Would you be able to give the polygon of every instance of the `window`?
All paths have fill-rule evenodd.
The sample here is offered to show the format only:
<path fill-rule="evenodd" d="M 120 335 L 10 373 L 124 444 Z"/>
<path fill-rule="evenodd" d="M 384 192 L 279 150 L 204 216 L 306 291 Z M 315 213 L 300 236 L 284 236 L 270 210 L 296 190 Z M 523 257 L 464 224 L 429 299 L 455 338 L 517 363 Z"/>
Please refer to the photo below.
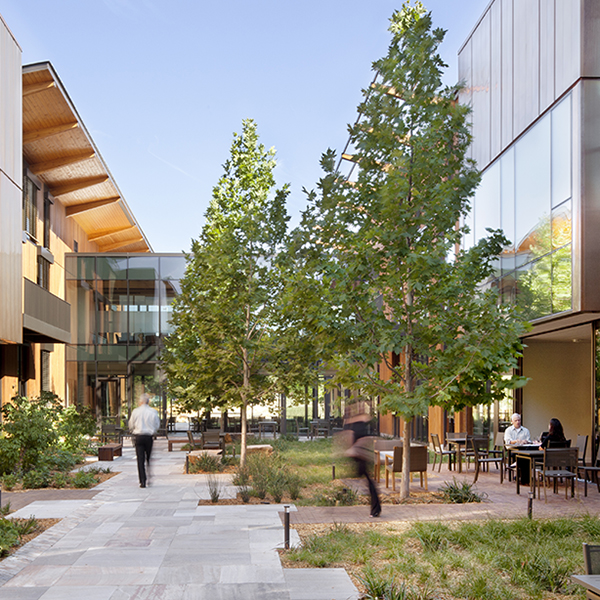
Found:
<path fill-rule="evenodd" d="M 30 178 L 26 175 L 24 176 L 23 191 L 23 229 L 34 238 L 36 238 L 37 228 L 37 218 L 38 214 L 37 201 L 37 196 L 38 188 Z"/>
<path fill-rule="evenodd" d="M 75 253 L 79 252 L 78 245 L 78 241 L 74 240 L 73 245 L 73 250 Z"/>
<path fill-rule="evenodd" d="M 50 358 L 51 352 L 47 350 L 41 350 L 41 390 L 47 392 L 51 392 L 51 383 L 50 362 Z"/>
<path fill-rule="evenodd" d="M 37 280 L 37 284 L 43 288 L 49 291 L 49 282 L 50 266 L 50 262 L 45 258 L 41 256 L 38 256 L 37 261 L 38 267 Z"/>
<path fill-rule="evenodd" d="M 51 211 L 52 201 L 49 196 L 48 191 L 44 191 L 44 212 L 43 216 L 44 224 L 43 240 L 43 244 L 45 248 L 50 249 L 50 243 L 51 221 Z"/>

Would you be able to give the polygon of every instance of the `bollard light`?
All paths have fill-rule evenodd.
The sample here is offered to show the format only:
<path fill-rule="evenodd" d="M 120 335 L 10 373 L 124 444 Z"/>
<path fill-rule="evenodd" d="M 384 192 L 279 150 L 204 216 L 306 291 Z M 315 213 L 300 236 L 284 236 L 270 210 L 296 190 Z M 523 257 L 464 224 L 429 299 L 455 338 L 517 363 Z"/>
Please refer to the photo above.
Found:
<path fill-rule="evenodd" d="M 285 505 L 284 508 L 284 547 L 287 551 L 290 547 L 290 514 L 288 511 L 290 505 Z"/>
<path fill-rule="evenodd" d="M 332 480 L 335 480 L 336 478 L 335 468 L 335 464 L 332 464 Z"/>
<path fill-rule="evenodd" d="M 533 501 L 535 497 L 535 492 L 533 491 L 529 491 L 528 494 L 528 518 L 530 519 L 532 518 L 533 502 Z"/>

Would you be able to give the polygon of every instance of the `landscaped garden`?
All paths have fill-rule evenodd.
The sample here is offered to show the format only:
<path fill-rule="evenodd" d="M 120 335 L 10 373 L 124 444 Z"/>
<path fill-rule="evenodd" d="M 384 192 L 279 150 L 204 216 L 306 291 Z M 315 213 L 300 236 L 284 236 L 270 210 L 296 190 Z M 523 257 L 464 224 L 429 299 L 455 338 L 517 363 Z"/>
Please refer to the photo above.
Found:
<path fill-rule="evenodd" d="M 314 525 L 296 525 L 303 545 L 282 554 L 283 567 L 341 567 L 347 570 L 366 600 L 434 600 L 483 599 L 487 600 L 564 599 L 585 598 L 584 589 L 570 582 L 570 575 L 583 572 L 582 542 L 600 544 L 600 519 L 594 515 L 580 518 L 565 518 L 549 520 L 494 520 L 448 523 L 434 522 Z"/>

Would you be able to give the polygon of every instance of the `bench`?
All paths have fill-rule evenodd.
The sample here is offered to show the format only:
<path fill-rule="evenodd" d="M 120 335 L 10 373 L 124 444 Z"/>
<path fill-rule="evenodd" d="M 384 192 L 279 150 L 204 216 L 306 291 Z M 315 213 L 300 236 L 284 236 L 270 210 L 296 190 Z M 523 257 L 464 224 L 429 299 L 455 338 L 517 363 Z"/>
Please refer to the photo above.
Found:
<path fill-rule="evenodd" d="M 122 455 L 122 443 L 109 443 L 111 444 L 106 444 L 98 448 L 98 461 L 113 461 L 114 457 Z"/>
<path fill-rule="evenodd" d="M 188 444 L 190 443 L 188 439 L 186 438 L 175 437 L 171 437 L 167 436 L 168 446 L 168 450 L 169 452 L 173 451 L 173 444 Z M 195 438 L 194 439 L 195 443 L 199 445 L 199 440 Z"/>
<path fill-rule="evenodd" d="M 272 454 L 273 450 L 273 446 L 268 444 L 260 445 L 247 445 L 246 450 L 247 454 L 258 454 L 260 453 L 268 455 Z"/>

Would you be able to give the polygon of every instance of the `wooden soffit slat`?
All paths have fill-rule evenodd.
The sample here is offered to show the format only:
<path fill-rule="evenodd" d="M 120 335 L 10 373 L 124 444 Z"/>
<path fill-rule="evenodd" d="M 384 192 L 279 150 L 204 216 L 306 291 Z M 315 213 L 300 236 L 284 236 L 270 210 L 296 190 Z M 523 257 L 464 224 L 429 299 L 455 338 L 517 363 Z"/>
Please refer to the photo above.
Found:
<path fill-rule="evenodd" d="M 51 188 L 52 194 L 57 197 L 76 191 L 84 189 L 106 182 L 109 178 L 108 174 L 76 180 L 69 183 Z"/>
<path fill-rule="evenodd" d="M 129 226 L 125 227 L 117 228 L 110 230 L 99 232 L 88 237 L 88 241 L 94 242 L 103 238 L 112 236 L 113 235 L 126 232 L 132 230 L 137 229 L 137 225 L 132 225 L 134 226 Z"/>
<path fill-rule="evenodd" d="M 120 199 L 119 195 L 115 197 L 106 198 L 75 205 L 70 206 L 66 208 L 66 217 L 70 217 L 92 210 L 118 202 Z"/>
<path fill-rule="evenodd" d="M 42 82 L 30 84 L 23 85 L 22 93 L 23 97 L 33 94 L 45 91 L 56 86 L 54 81 L 45 81 L 47 82 Z"/>
<path fill-rule="evenodd" d="M 143 241 L 143 237 L 141 235 L 137 235 L 136 237 L 123 240 L 114 243 L 106 246 L 101 246 L 101 252 L 110 252 L 118 249 L 138 242 Z"/>
<path fill-rule="evenodd" d="M 96 155 L 94 151 L 90 149 L 79 153 L 75 155 L 60 157 L 37 163 L 31 164 L 30 167 L 31 171 L 37 175 L 67 166 L 88 160 L 95 157 Z"/>
<path fill-rule="evenodd" d="M 23 132 L 23 143 L 25 144 L 41 140 L 79 127 L 78 122 L 70 122 L 42 129 Z"/>

